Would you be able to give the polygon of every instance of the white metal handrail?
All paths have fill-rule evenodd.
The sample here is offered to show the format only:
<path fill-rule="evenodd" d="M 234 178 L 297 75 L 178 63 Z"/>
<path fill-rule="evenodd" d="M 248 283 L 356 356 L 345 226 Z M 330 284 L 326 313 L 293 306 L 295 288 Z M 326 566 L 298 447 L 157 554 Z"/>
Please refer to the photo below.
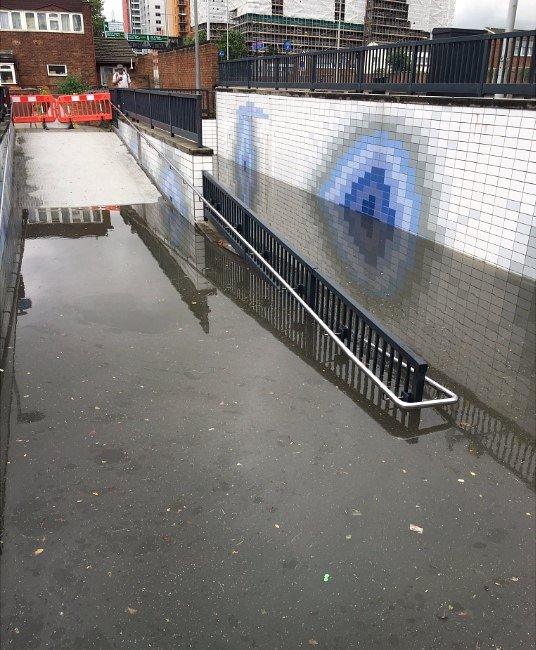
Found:
<path fill-rule="evenodd" d="M 118 107 L 113 105 L 117 112 L 137 131 L 139 135 L 151 148 L 155 150 L 178 175 L 181 180 L 195 193 L 205 206 L 215 214 L 233 234 L 263 265 L 279 282 L 320 326 L 326 333 L 339 347 L 380 389 L 397 407 L 403 410 L 412 410 L 439 406 L 458 402 L 458 396 L 452 391 L 429 377 L 425 377 L 425 382 L 447 397 L 411 402 L 406 402 L 400 398 L 356 356 L 352 352 L 301 297 L 294 289 L 256 250 L 199 191 L 194 185 L 185 178 L 182 173 Z"/>

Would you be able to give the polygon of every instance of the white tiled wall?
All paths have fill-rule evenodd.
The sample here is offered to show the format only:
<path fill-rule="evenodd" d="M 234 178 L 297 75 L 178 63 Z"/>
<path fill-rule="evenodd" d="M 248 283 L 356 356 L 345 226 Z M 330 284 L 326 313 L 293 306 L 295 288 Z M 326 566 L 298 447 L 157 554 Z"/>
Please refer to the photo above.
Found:
<path fill-rule="evenodd" d="M 202 192 L 202 170 L 212 171 L 212 156 L 191 155 L 153 136 L 147 136 L 154 147 L 149 146 L 144 140 L 139 138 L 137 131 L 127 123 L 120 120 L 117 131 L 119 136 L 124 142 L 141 166 L 152 179 L 162 194 L 171 201 L 177 210 L 192 223 L 203 219 L 203 210 L 201 201 L 190 187 L 184 182 L 183 178 L 193 184 L 195 188 Z M 164 154 L 177 168 L 182 175 L 177 174 L 162 157 L 158 152 Z"/>
<path fill-rule="evenodd" d="M 211 148 L 217 155 L 217 123 L 216 119 L 203 119 L 202 124 L 202 128 L 203 146 Z"/>
<path fill-rule="evenodd" d="M 218 152 L 220 156 L 317 195 L 345 205 L 353 183 L 370 175 L 371 168 L 388 167 L 391 206 L 396 214 L 396 226 L 492 264 L 536 279 L 536 111 L 524 109 L 392 103 L 354 99 L 332 99 L 320 97 L 301 97 L 273 94 L 217 92 Z"/>

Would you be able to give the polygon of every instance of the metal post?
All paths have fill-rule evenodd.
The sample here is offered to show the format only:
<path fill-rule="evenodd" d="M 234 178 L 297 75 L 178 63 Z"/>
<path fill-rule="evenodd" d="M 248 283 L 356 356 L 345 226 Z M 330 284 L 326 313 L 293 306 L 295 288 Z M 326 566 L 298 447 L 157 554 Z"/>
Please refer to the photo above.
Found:
<path fill-rule="evenodd" d="M 230 58 L 229 51 L 229 0 L 227 0 L 226 7 L 227 14 L 226 15 L 226 23 L 227 21 L 226 30 L 226 59 L 228 62 Z"/>
<path fill-rule="evenodd" d="M 168 109 L 168 113 L 169 123 L 170 133 L 171 137 L 174 137 L 171 118 L 171 95 L 169 92 L 167 96 Z"/>
<path fill-rule="evenodd" d="M 336 62 L 335 79 L 335 83 L 338 83 L 339 77 L 339 54 L 341 34 L 341 5 L 339 2 L 339 17 L 337 31 L 337 36 L 336 47 L 337 51 Z"/>
<path fill-rule="evenodd" d="M 200 89 L 201 85 L 200 78 L 200 64 L 199 41 L 199 34 L 198 13 L 198 9 L 197 0 L 193 0 L 194 6 L 194 38 L 195 60 L 195 86 L 196 90 Z"/>
<path fill-rule="evenodd" d="M 202 136 L 202 97 L 199 93 L 196 97 L 195 109 L 196 113 L 195 119 L 196 119 L 197 143 L 199 147 L 203 147 Z"/>
<path fill-rule="evenodd" d="M 510 0 L 509 5 L 506 24 L 506 31 L 509 32 L 514 30 L 515 26 L 516 15 L 518 3 L 518 0 Z"/>
<path fill-rule="evenodd" d="M 506 22 L 506 32 L 510 32 L 514 30 L 517 10 L 518 0 L 509 0 L 508 12 Z M 508 59 L 507 47 L 508 39 L 504 39 L 501 50 L 501 58 L 497 78 L 497 83 L 504 83 L 503 76 L 505 68 L 507 65 L 507 57 Z M 504 97 L 504 94 L 495 94 L 496 98 Z"/>

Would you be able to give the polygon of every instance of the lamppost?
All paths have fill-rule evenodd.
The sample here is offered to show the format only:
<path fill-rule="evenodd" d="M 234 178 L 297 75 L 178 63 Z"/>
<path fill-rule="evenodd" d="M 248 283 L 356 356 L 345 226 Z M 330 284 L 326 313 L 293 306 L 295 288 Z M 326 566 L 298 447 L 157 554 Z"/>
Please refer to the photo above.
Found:
<path fill-rule="evenodd" d="M 229 0 L 227 0 L 226 5 L 226 57 L 227 62 L 230 58 L 229 53 Z"/>
<path fill-rule="evenodd" d="M 501 57 L 499 67 L 497 78 L 497 83 L 504 83 L 504 72 L 507 67 L 507 60 L 513 56 L 513 42 L 507 49 L 507 40 L 505 39 L 502 45 Z M 509 4 L 506 22 L 506 33 L 510 32 L 514 30 L 517 10 L 518 0 L 509 0 Z M 504 94 L 495 94 L 496 98 L 504 97 Z"/>
<path fill-rule="evenodd" d="M 194 42 L 195 64 L 195 81 L 196 91 L 200 89 L 201 85 L 200 78 L 200 63 L 199 40 L 198 10 L 197 0 L 193 0 L 194 6 L 193 5 L 194 13 Z"/>

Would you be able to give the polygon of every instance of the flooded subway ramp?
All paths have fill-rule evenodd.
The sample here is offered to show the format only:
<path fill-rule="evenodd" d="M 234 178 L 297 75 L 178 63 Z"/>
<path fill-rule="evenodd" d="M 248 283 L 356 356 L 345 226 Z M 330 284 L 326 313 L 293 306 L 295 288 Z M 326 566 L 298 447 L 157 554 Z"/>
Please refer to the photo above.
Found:
<path fill-rule="evenodd" d="M 11 404 L 2 563 L 2 646 L 17 648 L 104 648 L 127 647 L 191 648 L 405 647 L 529 647 L 533 641 L 533 600 L 534 446 L 520 428 L 468 392 L 462 393 L 461 413 L 426 410 L 415 421 L 395 414 L 355 377 L 282 293 L 275 295 L 231 253 L 187 225 L 165 202 L 113 210 L 30 210 L 23 264 L 23 301 L 12 340 L 13 381 L 2 384 Z"/>

